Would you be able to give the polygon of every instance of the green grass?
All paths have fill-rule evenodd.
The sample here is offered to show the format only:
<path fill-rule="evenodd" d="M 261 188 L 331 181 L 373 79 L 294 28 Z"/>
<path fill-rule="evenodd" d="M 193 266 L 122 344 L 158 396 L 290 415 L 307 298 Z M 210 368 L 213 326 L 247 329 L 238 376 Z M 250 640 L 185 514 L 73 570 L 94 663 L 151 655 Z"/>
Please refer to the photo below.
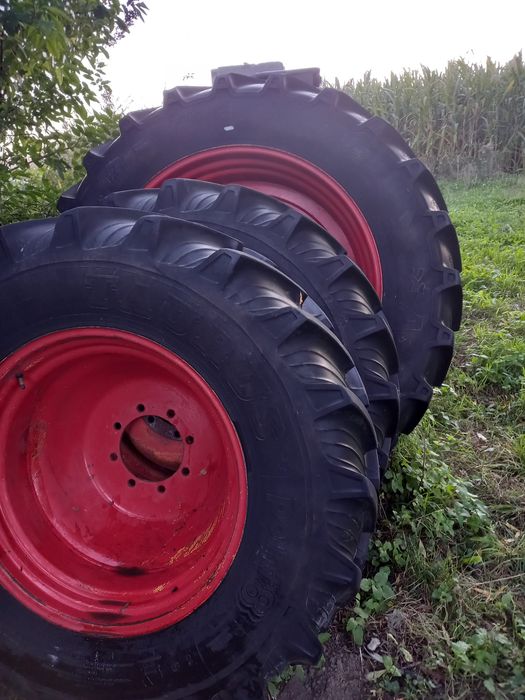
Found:
<path fill-rule="evenodd" d="M 347 632 L 363 650 L 375 698 L 525 698 L 525 223 L 525 179 L 511 178 L 470 186 L 444 183 L 443 189 L 460 238 L 464 269 L 464 321 L 458 337 L 455 359 L 445 385 L 439 390 L 425 419 L 412 435 L 401 439 L 386 480 L 382 503 L 382 517 L 371 555 L 371 563 L 354 608 L 346 616 Z"/>

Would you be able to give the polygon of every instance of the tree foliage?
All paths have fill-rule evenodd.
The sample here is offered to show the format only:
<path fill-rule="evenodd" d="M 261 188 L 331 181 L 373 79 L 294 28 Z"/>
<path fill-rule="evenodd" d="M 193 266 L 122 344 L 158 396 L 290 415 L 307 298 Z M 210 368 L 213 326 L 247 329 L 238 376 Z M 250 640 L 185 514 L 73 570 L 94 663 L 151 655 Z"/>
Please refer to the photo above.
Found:
<path fill-rule="evenodd" d="M 147 5 L 139 0 L 0 0 L 0 178 L 9 174 L 25 174 L 30 165 L 63 167 L 65 151 L 70 144 L 72 123 L 89 125 L 97 109 L 101 110 L 103 121 L 112 112 L 107 107 L 110 90 L 104 74 L 105 62 L 108 57 L 108 47 L 128 32 L 131 24 L 145 15 Z"/>

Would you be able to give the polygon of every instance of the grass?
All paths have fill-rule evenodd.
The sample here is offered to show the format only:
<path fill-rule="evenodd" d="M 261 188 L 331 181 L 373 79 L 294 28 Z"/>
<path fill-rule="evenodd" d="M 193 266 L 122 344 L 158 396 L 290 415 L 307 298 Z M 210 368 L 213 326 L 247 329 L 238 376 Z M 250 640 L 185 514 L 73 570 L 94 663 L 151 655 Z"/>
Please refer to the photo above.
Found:
<path fill-rule="evenodd" d="M 439 390 L 425 419 L 412 435 L 401 439 L 386 480 L 382 502 L 382 519 L 371 553 L 371 563 L 355 605 L 346 615 L 346 630 L 363 652 L 372 696 L 383 698 L 525 698 L 525 217 L 525 178 L 507 178 L 471 186 L 444 183 L 443 189 L 461 241 L 464 269 L 464 321 L 458 337 L 455 359 L 445 385 Z"/>

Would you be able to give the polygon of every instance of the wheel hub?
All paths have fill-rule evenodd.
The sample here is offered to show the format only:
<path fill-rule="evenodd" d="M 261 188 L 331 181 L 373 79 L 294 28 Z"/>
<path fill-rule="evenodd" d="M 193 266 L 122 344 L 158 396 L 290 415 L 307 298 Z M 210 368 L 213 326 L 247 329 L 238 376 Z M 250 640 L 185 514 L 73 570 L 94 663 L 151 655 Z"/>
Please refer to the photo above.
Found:
<path fill-rule="evenodd" d="M 247 486 L 245 465 L 239 440 L 225 408 L 200 375 L 184 360 L 155 343 L 129 333 L 101 328 L 57 332 L 28 343 L 0 364 L 0 402 L 3 408 L 0 424 L 0 584 L 31 609 L 52 622 L 73 630 L 124 637 L 150 633 L 178 622 L 205 602 L 225 577 L 240 545 L 246 516 Z"/>

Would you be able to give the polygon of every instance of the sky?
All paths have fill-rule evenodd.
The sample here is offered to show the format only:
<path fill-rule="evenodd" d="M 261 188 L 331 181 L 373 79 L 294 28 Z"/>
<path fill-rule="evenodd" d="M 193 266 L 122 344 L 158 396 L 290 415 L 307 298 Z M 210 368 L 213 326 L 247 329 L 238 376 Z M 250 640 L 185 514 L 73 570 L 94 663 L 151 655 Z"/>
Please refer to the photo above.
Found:
<path fill-rule="evenodd" d="M 359 77 L 368 69 L 378 78 L 406 68 L 417 68 L 422 64 L 434 68 L 443 68 L 449 59 L 463 57 L 470 61 L 484 62 L 486 55 L 500 62 L 508 61 L 517 51 L 525 49 L 525 0 L 500 0 L 490 3 L 486 0 L 400 0 L 394 3 L 383 0 L 340 1 L 334 0 L 264 0 L 260 3 L 237 0 L 146 0 L 149 10 L 144 22 L 134 24 L 129 34 L 111 49 L 108 72 L 116 100 L 123 108 L 132 109 L 159 105 L 163 90 L 179 84 L 209 85 L 211 67 L 279 60 L 288 68 L 319 66 L 323 77 L 331 81 L 337 76 L 342 82 L 351 77 Z"/>

